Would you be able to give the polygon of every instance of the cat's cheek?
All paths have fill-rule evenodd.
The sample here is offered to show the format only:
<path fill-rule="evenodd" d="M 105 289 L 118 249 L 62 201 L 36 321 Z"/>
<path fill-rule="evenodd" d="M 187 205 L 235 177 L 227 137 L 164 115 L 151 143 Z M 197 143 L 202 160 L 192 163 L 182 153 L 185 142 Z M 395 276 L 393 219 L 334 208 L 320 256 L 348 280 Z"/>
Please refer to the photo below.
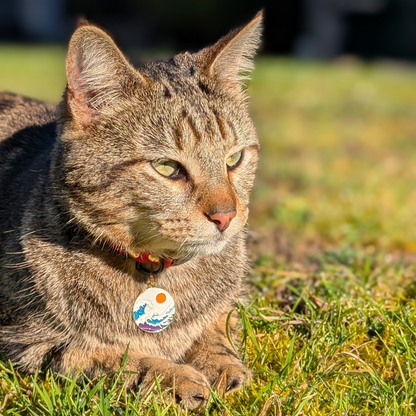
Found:
<path fill-rule="evenodd" d="M 243 225 L 241 226 L 245 226 L 245 225 L 247 222 L 249 214 L 249 209 L 247 205 L 242 209 L 242 221 Z"/>
<path fill-rule="evenodd" d="M 231 178 L 232 185 L 235 193 L 241 205 L 243 204 L 247 205 L 249 203 L 249 199 L 254 182 L 254 173 L 242 171 L 237 174 Z"/>

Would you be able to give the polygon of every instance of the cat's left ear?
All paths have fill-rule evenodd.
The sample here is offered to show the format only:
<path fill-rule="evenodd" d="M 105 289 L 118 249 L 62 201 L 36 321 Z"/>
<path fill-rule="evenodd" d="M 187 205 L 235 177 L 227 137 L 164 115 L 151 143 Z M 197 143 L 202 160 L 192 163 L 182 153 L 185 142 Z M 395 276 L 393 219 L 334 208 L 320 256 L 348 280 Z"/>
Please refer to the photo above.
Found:
<path fill-rule="evenodd" d="M 249 78 L 249 75 L 254 66 L 253 62 L 254 56 L 260 43 L 262 29 L 263 11 L 260 11 L 248 24 L 231 32 L 227 35 L 219 40 L 215 45 L 204 49 L 198 53 L 203 69 L 205 75 L 221 84 L 232 92 L 241 92 L 241 85 L 243 81 Z"/>

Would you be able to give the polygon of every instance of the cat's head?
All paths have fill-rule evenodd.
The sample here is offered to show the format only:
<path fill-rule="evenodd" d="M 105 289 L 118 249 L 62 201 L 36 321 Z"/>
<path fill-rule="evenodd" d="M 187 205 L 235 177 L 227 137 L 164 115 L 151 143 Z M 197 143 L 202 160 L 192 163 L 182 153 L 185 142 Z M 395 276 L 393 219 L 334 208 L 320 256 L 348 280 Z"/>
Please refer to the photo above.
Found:
<path fill-rule="evenodd" d="M 57 155 L 55 172 L 60 182 L 63 200 L 73 222 L 84 228 L 98 241 L 136 253 L 146 251 L 161 256 L 177 258 L 186 255 L 209 255 L 222 249 L 230 238 L 241 231 L 247 220 L 249 195 L 252 187 L 258 158 L 258 140 L 249 113 L 243 82 L 253 65 L 253 57 L 259 43 L 262 17 L 261 12 L 245 26 L 232 32 L 213 45 L 194 54 L 183 53 L 168 61 L 152 62 L 136 70 L 126 60 L 109 36 L 95 26 L 83 25 L 76 30 L 70 42 L 66 67 L 68 84 L 63 101 L 58 109 L 60 144 Z"/>

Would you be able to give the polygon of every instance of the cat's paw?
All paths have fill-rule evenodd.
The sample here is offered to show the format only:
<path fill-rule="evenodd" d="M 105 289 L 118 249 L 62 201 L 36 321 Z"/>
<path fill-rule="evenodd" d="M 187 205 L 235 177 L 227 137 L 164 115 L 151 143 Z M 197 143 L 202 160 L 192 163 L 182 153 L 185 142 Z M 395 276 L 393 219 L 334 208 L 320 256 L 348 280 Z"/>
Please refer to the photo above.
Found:
<path fill-rule="evenodd" d="M 248 384 L 251 380 L 252 376 L 251 371 L 246 368 L 243 363 L 236 358 L 232 357 L 220 357 L 216 360 L 217 357 L 213 356 L 214 362 L 205 368 L 201 369 L 201 370 L 206 376 L 209 381 L 211 386 L 221 394 L 226 395 L 241 388 L 244 384 Z"/>
<path fill-rule="evenodd" d="M 159 377 L 161 390 L 170 389 L 174 399 L 178 404 L 182 404 L 186 409 L 191 410 L 204 406 L 207 402 L 210 394 L 209 387 L 209 383 L 205 375 L 188 365 L 183 365 L 170 363 L 161 368 L 161 363 L 169 363 L 165 360 L 153 359 L 154 365 L 149 368 L 146 373 L 136 380 L 141 386 L 141 393 L 145 394 L 155 387 L 155 377 Z"/>
<path fill-rule="evenodd" d="M 173 392 L 175 400 L 178 404 L 182 404 L 187 409 L 196 409 L 200 407 L 205 406 L 209 398 L 210 392 L 208 386 L 208 382 L 205 377 L 200 372 L 198 377 L 189 377 L 189 375 L 185 374 L 176 379 L 173 384 Z"/>
<path fill-rule="evenodd" d="M 220 369 L 219 375 L 213 386 L 213 388 L 221 394 L 225 395 L 240 389 L 244 383 L 248 384 L 252 377 L 250 371 L 241 363 L 236 364 L 232 364 L 226 365 Z"/>

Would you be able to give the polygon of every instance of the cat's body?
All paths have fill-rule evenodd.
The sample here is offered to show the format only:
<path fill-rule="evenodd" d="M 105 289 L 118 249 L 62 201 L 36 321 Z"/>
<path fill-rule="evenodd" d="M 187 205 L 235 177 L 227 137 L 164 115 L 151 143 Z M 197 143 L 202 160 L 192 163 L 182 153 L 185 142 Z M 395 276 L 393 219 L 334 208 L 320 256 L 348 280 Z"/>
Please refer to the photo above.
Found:
<path fill-rule="evenodd" d="M 152 63 L 136 71 L 126 62 L 109 37 L 93 26 L 81 26 L 71 40 L 67 62 L 68 87 L 56 117 L 53 108 L 37 101 L 5 93 L 0 95 L 0 349 L 11 359 L 27 368 L 37 368 L 47 360 L 60 373 L 81 370 L 91 375 L 117 370 L 128 346 L 127 370 L 138 371 L 131 383 L 151 384 L 155 375 L 163 375 L 165 385 L 175 385 L 176 393 L 188 408 L 197 407 L 208 398 L 208 383 L 226 392 L 242 386 L 246 370 L 233 351 L 226 334 L 226 319 L 241 294 L 242 280 L 248 270 L 243 227 L 247 219 L 247 205 L 256 167 L 258 143 L 238 77 L 239 72 L 248 68 L 258 40 L 261 15 L 251 22 L 196 55 L 182 54 L 170 61 Z M 137 271 L 135 257 L 142 252 L 183 263 L 171 266 L 155 277 L 156 286 L 165 289 L 175 299 L 176 311 L 172 324 L 160 333 L 145 333 L 137 327 L 132 317 L 132 309 L 137 296 L 146 290 L 150 276 Z M 170 176 L 165 173 L 172 163 L 176 170 Z"/>

